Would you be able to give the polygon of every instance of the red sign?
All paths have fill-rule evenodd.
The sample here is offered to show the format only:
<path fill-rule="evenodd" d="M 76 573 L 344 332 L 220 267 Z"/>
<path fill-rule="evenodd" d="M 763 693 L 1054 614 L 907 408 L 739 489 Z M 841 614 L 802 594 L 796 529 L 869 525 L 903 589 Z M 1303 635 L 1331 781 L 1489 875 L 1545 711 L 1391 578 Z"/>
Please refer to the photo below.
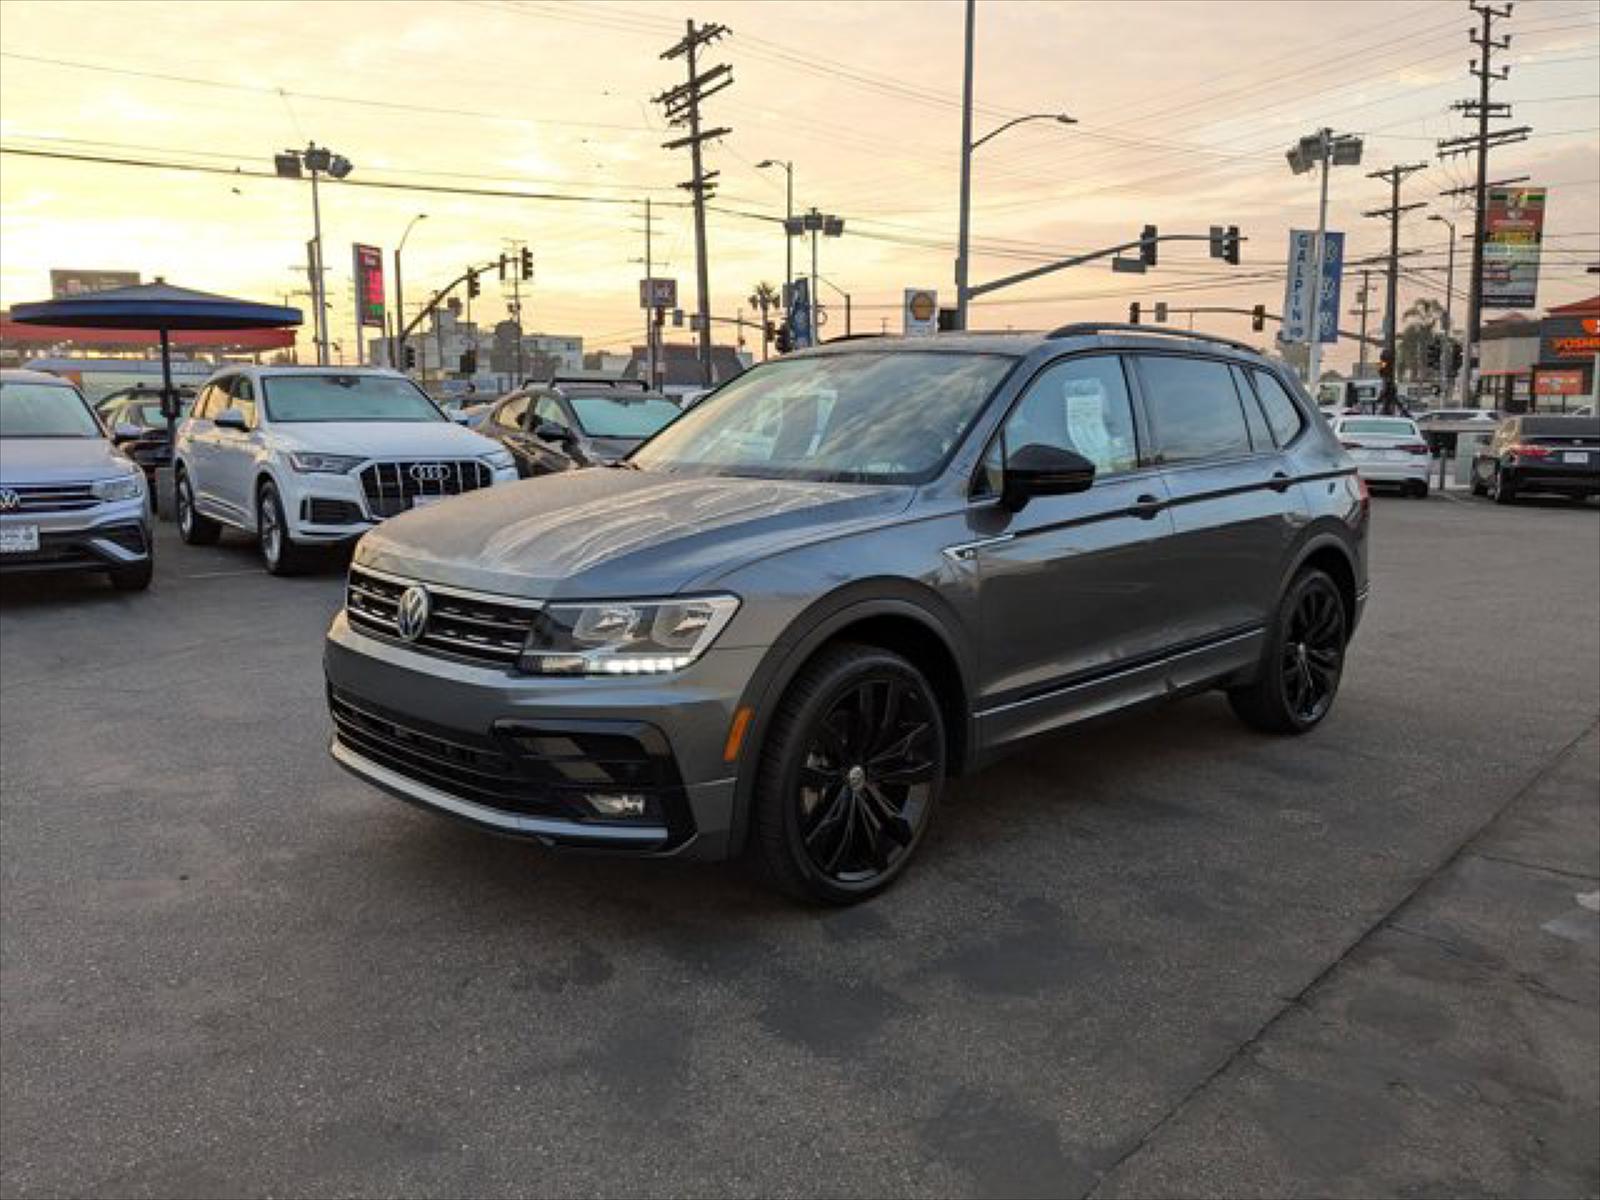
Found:
<path fill-rule="evenodd" d="M 376 247 L 354 244 L 354 270 L 356 293 L 357 319 L 360 326 L 374 326 L 381 329 L 385 326 L 385 301 L 382 250 Z"/>
<path fill-rule="evenodd" d="M 1556 370 L 1539 372 L 1534 378 L 1534 393 L 1539 396 L 1571 396 L 1584 394 L 1584 372 L 1580 369 L 1573 370 Z"/>

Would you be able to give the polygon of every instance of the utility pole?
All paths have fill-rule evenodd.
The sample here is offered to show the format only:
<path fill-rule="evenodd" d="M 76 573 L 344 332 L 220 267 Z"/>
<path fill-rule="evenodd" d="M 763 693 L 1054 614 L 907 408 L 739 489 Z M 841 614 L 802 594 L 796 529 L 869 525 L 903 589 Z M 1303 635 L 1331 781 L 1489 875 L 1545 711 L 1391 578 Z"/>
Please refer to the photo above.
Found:
<path fill-rule="evenodd" d="M 688 135 L 662 144 L 665 149 L 689 148 L 691 154 L 692 180 L 679 186 L 692 193 L 696 244 L 698 335 L 702 385 L 713 386 L 711 327 L 705 213 L 705 201 L 713 194 L 718 171 L 704 172 L 702 158 L 702 143 L 732 132 L 725 126 L 702 131 L 701 102 L 732 85 L 732 67 L 723 63 L 699 73 L 698 56 L 700 49 L 728 33 L 727 27 L 715 23 L 698 27 L 689 19 L 685 37 L 659 56 L 664 60 L 685 57 L 687 68 L 687 82 L 656 97 L 670 124 L 688 128 Z"/>
<path fill-rule="evenodd" d="M 956 329 L 964 331 L 968 328 L 970 199 L 971 179 L 975 14 L 976 0 L 965 0 L 964 76 L 962 115 L 958 249 L 956 264 Z"/>
<path fill-rule="evenodd" d="M 1512 3 L 1501 8 L 1471 0 L 1468 7 L 1479 16 L 1480 28 L 1469 35 L 1473 44 L 1479 48 L 1481 57 L 1472 61 L 1469 72 L 1479 79 L 1478 98 L 1457 102 L 1451 107 L 1478 122 L 1477 134 L 1437 142 L 1438 157 L 1442 159 L 1465 153 L 1476 153 L 1475 210 L 1464 365 L 1462 372 L 1462 403 L 1469 403 L 1479 369 L 1483 299 L 1484 251 L 1488 200 L 1488 159 L 1491 148 L 1524 140 L 1531 131 L 1528 126 L 1490 131 L 1490 119 L 1511 117 L 1510 104 L 1490 101 L 1491 83 L 1508 78 L 1509 66 L 1495 70 L 1492 65 L 1494 51 L 1508 49 L 1511 37 L 1495 38 L 1493 22 L 1511 17 Z"/>
<path fill-rule="evenodd" d="M 655 338 L 655 309 L 652 296 L 647 295 L 647 302 L 645 306 L 647 377 L 647 390 L 654 390 L 657 386 L 657 374 Z M 650 197 L 645 198 L 645 258 L 647 289 L 653 285 L 653 220 Z"/>
<path fill-rule="evenodd" d="M 523 268 L 525 240 L 508 238 L 502 241 L 512 251 L 509 260 L 504 253 L 500 258 L 502 283 L 507 269 L 511 272 L 513 298 L 511 308 L 516 329 L 515 364 L 515 386 L 521 387 L 525 377 L 523 343 L 524 331 L 520 286 L 524 276 Z"/>
<path fill-rule="evenodd" d="M 1361 269 L 1361 287 L 1358 295 L 1359 309 L 1350 315 L 1359 315 L 1360 321 L 1359 331 L 1360 335 L 1357 370 L 1359 374 L 1364 374 L 1366 366 L 1366 352 L 1370 305 L 1370 267 Z"/>
<path fill-rule="evenodd" d="M 1391 190 L 1391 205 L 1386 208 L 1366 211 L 1362 215 L 1387 219 L 1391 223 L 1386 286 L 1386 306 L 1380 375 L 1382 379 L 1382 403 L 1384 412 L 1391 413 L 1397 408 L 1396 371 L 1396 343 L 1399 316 L 1398 311 L 1399 232 L 1400 218 L 1405 212 L 1425 207 L 1423 202 L 1400 205 L 1400 184 L 1408 175 L 1427 168 L 1426 163 L 1396 164 L 1386 169 L 1368 173 L 1368 177 L 1389 182 Z"/>

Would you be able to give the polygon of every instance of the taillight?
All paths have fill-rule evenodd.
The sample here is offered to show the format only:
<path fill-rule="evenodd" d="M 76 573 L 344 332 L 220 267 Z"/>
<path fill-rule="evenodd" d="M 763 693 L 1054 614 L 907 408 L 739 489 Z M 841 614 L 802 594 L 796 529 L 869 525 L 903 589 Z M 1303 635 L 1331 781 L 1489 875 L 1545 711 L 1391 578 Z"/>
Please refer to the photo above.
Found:
<path fill-rule="evenodd" d="M 1526 444 L 1516 444 L 1508 447 L 1507 452 L 1510 456 L 1531 459 L 1540 459 L 1548 457 L 1551 453 L 1550 449 L 1542 445 Z"/>
<path fill-rule="evenodd" d="M 1398 448 L 1414 455 L 1426 455 L 1430 452 L 1427 445 L 1423 443 L 1412 443 L 1402 445 Z"/>

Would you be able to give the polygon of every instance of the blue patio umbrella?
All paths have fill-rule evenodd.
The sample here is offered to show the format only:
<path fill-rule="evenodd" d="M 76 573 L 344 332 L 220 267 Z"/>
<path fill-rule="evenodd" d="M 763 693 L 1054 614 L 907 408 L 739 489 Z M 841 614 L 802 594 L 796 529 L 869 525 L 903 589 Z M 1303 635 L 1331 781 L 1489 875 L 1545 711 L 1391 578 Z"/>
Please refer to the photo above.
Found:
<path fill-rule="evenodd" d="M 45 301 L 13 305 L 9 317 L 17 323 L 90 329 L 135 329 L 159 332 L 163 381 L 163 410 L 167 418 L 169 442 L 174 446 L 177 403 L 171 375 L 169 334 L 173 331 L 208 330 L 235 330 L 293 327 L 303 323 L 303 313 L 297 308 L 260 303 L 173 286 L 158 277 L 154 282 Z"/>

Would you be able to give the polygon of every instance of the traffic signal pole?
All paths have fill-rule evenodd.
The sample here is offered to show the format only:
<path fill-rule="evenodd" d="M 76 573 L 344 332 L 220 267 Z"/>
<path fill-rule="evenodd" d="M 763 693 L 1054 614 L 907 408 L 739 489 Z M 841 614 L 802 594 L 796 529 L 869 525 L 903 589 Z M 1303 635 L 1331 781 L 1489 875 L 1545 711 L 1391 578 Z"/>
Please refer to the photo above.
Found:
<path fill-rule="evenodd" d="M 1210 234 L 1158 234 L 1153 236 L 1147 233 L 1138 239 L 1061 260 L 968 288 L 968 298 L 975 298 L 1064 269 L 1138 249 L 1143 253 L 1148 253 L 1145 248 L 1160 242 L 1187 242 L 1202 241 L 1216 245 L 1216 239 Z M 1236 228 L 1231 228 L 1224 236 L 1222 257 L 1232 265 L 1238 263 L 1238 245 L 1246 239 L 1238 235 Z"/>

